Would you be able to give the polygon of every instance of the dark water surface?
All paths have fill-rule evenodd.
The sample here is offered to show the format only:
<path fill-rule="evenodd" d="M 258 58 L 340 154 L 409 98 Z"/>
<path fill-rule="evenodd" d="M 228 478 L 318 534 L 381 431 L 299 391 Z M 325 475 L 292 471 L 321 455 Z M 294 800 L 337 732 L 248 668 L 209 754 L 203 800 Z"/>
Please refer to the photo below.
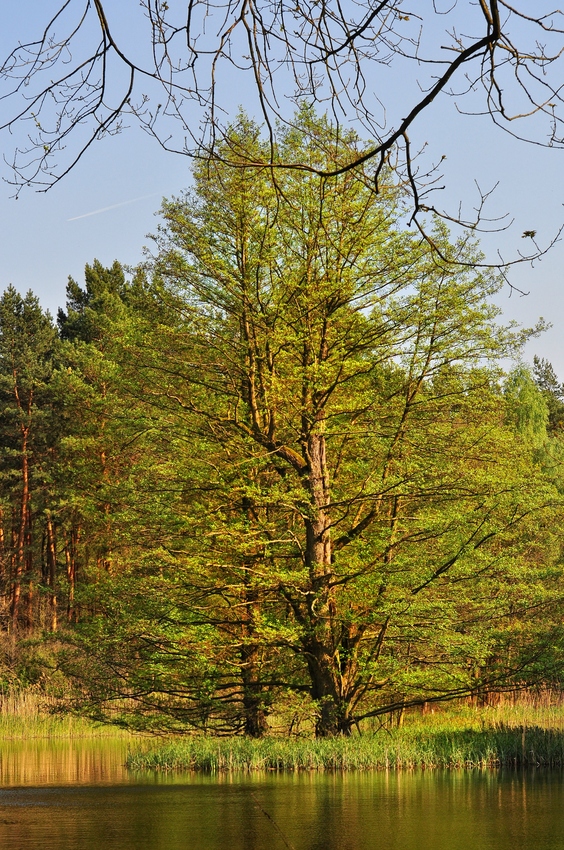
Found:
<path fill-rule="evenodd" d="M 560 771 L 500 772 L 477 771 L 378 773 L 344 775 L 311 774 L 223 777 L 143 775 L 128 773 L 123 766 L 127 745 L 122 742 L 87 741 L 60 743 L 0 744 L 0 850 L 212 850 L 390 850 L 564 850 L 564 776 Z"/>

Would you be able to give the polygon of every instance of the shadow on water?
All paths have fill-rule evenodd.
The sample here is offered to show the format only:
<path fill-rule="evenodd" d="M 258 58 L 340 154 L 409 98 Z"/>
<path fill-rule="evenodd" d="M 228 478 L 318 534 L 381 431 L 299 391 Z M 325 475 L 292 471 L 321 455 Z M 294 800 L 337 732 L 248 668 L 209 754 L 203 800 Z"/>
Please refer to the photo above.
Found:
<path fill-rule="evenodd" d="M 494 850 L 561 850 L 564 846 L 564 775 L 558 770 L 453 770 L 355 773 L 233 774 L 216 777 L 191 774 L 130 774 L 124 767 L 128 741 L 79 740 L 66 742 L 1 743 L 0 846 L 3 850 L 150 850 L 358 850 Z"/>

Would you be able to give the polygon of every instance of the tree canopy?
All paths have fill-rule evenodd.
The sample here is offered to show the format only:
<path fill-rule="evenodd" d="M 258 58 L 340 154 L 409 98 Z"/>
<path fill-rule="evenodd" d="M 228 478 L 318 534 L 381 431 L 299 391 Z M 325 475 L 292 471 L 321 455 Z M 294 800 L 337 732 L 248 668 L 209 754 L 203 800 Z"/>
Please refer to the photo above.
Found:
<path fill-rule="evenodd" d="M 365 721 L 413 706 L 560 680 L 562 448 L 557 416 L 561 389 L 550 363 L 535 361 L 532 371 L 518 360 L 529 332 L 502 326 L 492 300 L 504 278 L 480 265 L 479 247 L 469 234 L 454 240 L 441 220 L 433 222 L 432 243 L 405 227 L 404 196 L 390 169 L 382 172 L 379 194 L 374 192 L 366 164 L 321 182 L 316 174 L 355 152 L 359 140 L 303 105 L 290 124 L 277 130 L 276 156 L 309 163 L 308 170 L 256 168 L 270 152 L 258 126 L 241 112 L 229 129 L 228 153 L 239 150 L 238 168 L 219 158 L 195 161 L 192 189 L 164 202 L 151 256 L 130 275 L 119 265 L 88 264 L 83 285 L 69 279 L 66 309 L 58 311 L 58 331 L 31 294 L 23 298 L 10 287 L 0 301 L 0 429 L 0 544 L 4 634 L 13 644 L 43 629 L 57 646 L 57 669 L 74 682 L 76 705 L 89 715 L 141 728 L 264 734 L 273 728 L 292 730 L 304 724 L 321 736 L 349 733 Z M 505 374 L 501 364 L 513 359 L 518 364 Z"/>
<path fill-rule="evenodd" d="M 262 735 L 280 705 L 300 706 L 315 718 L 317 734 L 349 733 L 361 720 L 400 708 L 533 681 L 548 660 L 558 631 L 552 617 L 558 604 L 559 546 L 553 531 L 561 496 L 537 455 L 546 437 L 546 405 L 533 380 L 517 371 L 503 382 L 499 361 L 518 352 L 522 336 L 498 325 L 490 298 L 503 283 L 493 273 L 474 268 L 480 253 L 469 237 L 453 243 L 439 222 L 434 235 L 448 261 L 441 264 L 427 242 L 397 224 L 398 194 L 392 183 L 376 197 L 362 171 L 348 171 L 324 186 L 308 170 L 273 173 L 243 165 L 235 170 L 221 161 L 196 165 L 193 190 L 164 203 L 153 257 L 144 269 L 146 305 L 152 297 L 161 315 L 134 309 L 117 321 L 121 390 L 129 398 L 127 422 L 116 420 L 122 444 L 134 445 L 134 486 L 124 465 L 113 493 L 125 493 L 133 531 L 114 553 L 117 571 L 94 588 L 98 613 L 77 627 L 68 669 L 83 682 L 93 716 L 108 716 L 116 699 L 126 699 L 122 722 L 177 728 L 239 729 Z M 328 164 L 354 142 L 304 110 L 277 141 L 281 156 Z M 230 135 L 259 157 L 264 144 L 256 127 L 242 115 Z"/>

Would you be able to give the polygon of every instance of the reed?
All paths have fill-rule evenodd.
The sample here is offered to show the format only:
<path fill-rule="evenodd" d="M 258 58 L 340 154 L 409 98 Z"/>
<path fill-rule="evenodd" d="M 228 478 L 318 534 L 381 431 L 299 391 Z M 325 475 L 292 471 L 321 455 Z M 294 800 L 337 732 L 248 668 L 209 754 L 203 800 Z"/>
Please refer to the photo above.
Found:
<path fill-rule="evenodd" d="M 61 738 L 88 738 L 115 736 L 123 737 L 129 734 L 120 729 L 99 724 L 75 715 L 61 713 L 61 700 L 30 687 L 25 689 L 11 688 L 0 690 L 0 739 Z"/>
<path fill-rule="evenodd" d="M 339 738 L 323 740 L 285 739 L 268 738 L 256 741 L 241 738 L 221 739 L 197 737 L 171 742 L 148 751 L 129 754 L 127 765 L 130 769 L 161 771 L 200 771 L 212 773 L 240 771 L 248 773 L 258 771 L 336 771 L 431 768 L 485 768 L 501 766 L 564 766 L 564 733 L 559 730 L 518 727 L 501 729 L 409 733 L 404 729 L 389 737 L 382 734 L 372 734 L 345 739 Z"/>
<path fill-rule="evenodd" d="M 199 771 L 208 773 L 274 771 L 337 771 L 433 768 L 488 768 L 506 766 L 564 766 L 564 707 L 559 700 L 541 705 L 533 700 L 476 709 L 463 705 L 435 713 L 408 715 L 402 726 L 380 726 L 379 730 L 346 738 L 321 739 L 268 737 L 260 740 L 195 736 L 174 739 L 149 749 L 131 753 L 128 759 L 128 767 L 135 770 L 170 771 Z"/>

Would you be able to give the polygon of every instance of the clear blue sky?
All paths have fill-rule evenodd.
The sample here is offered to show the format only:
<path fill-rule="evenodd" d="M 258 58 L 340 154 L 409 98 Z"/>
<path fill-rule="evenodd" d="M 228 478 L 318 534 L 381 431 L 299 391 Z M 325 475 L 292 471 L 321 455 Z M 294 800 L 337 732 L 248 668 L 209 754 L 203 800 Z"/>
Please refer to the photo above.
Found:
<path fill-rule="evenodd" d="M 177 193 L 189 184 L 189 160 L 166 152 L 134 125 L 119 135 L 99 142 L 69 175 L 45 195 L 26 189 L 17 201 L 12 199 L 13 189 L 6 183 L 0 184 L 0 213 L 2 224 L 2 252 L 0 264 L 0 289 L 11 283 L 22 292 L 31 288 L 53 313 L 63 304 L 67 277 L 71 275 L 81 282 L 84 265 L 96 258 L 108 265 L 115 259 L 132 265 L 141 260 L 147 234 L 156 228 L 155 213 L 162 197 Z M 452 102 L 445 98 L 433 105 L 412 137 L 415 144 L 427 139 L 438 156 L 445 154 L 444 168 L 449 188 L 444 194 L 444 205 L 455 211 L 460 200 L 469 210 L 477 198 L 473 177 L 479 176 L 484 191 L 499 183 L 489 209 L 491 216 L 509 213 L 516 220 L 509 232 L 487 236 L 482 241 L 488 257 L 494 259 L 499 248 L 506 259 L 527 245 L 521 237 L 523 230 L 536 229 L 539 244 L 547 243 L 564 220 L 564 151 L 547 150 L 515 141 L 484 119 L 458 115 Z M 527 347 L 528 359 L 534 352 L 551 359 L 560 377 L 564 380 L 564 292 L 563 287 L 564 245 L 559 244 L 533 268 L 526 264 L 512 271 L 511 282 L 530 294 L 524 297 L 506 287 L 498 299 L 506 317 L 530 326 L 541 316 L 553 323 L 553 328 Z M 55 0 L 23 0 L 11 5 L 0 39 L 2 54 L 19 39 L 28 37 L 49 10 L 59 5 Z M 12 140 L 8 134 L 2 136 L 2 150 L 9 159 Z M 126 7 L 113 1 L 107 7 L 122 18 Z M 232 97 L 245 103 L 244 90 L 237 88 Z M 9 168 L 3 163 L 0 174 L 5 180 L 10 178 Z"/>

